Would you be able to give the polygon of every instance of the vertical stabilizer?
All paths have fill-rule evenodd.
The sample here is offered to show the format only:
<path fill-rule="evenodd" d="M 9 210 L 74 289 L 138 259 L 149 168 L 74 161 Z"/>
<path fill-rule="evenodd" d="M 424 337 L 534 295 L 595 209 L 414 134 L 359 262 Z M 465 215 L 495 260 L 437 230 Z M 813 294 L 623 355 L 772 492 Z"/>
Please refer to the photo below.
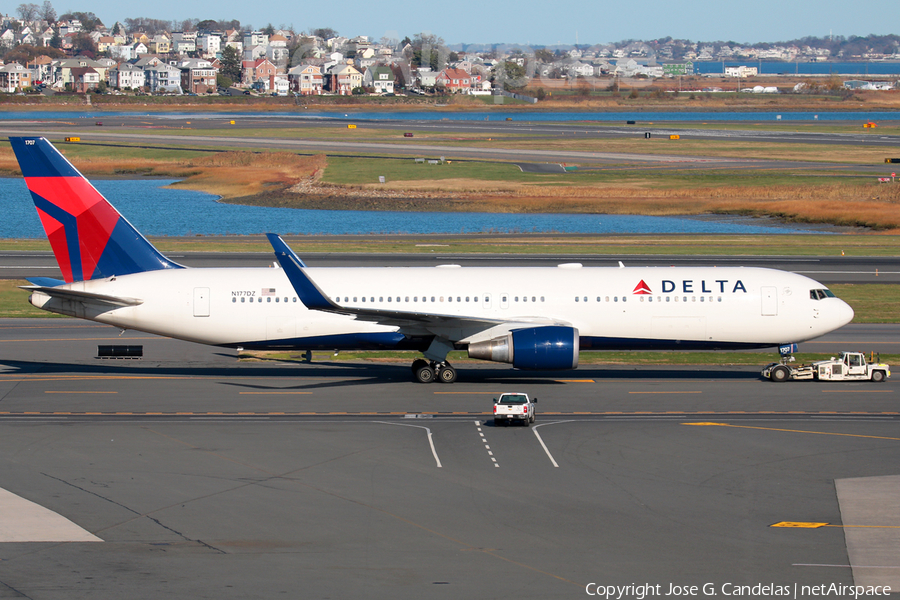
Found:
<path fill-rule="evenodd" d="M 10 141 L 61 271 L 66 282 L 88 280 L 155 270 L 181 267 L 158 252 L 90 183 L 49 141 L 42 137 L 10 137 Z"/>

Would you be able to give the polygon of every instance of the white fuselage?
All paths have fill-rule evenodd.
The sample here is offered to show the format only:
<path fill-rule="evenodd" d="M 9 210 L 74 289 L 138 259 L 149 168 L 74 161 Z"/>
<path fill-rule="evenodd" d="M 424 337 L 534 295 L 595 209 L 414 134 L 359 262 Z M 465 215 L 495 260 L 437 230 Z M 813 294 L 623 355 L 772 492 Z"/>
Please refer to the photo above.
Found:
<path fill-rule="evenodd" d="M 489 320 L 510 328 L 510 324 L 553 321 L 572 325 L 579 332 L 582 348 L 699 347 L 764 347 L 813 339 L 850 322 L 854 311 L 837 297 L 814 299 L 809 292 L 826 287 L 804 276 L 770 269 L 657 267 L 602 268 L 567 265 L 558 267 L 544 267 L 308 268 L 308 275 L 336 305 Z M 52 298 L 35 291 L 31 302 L 38 307 L 113 325 L 206 344 L 244 347 L 353 348 L 361 337 L 370 341 L 380 335 L 442 337 L 460 346 L 491 337 L 493 330 L 483 325 L 459 326 L 466 319 L 448 319 L 457 326 L 445 329 L 438 323 L 388 326 L 305 308 L 281 268 L 204 268 L 149 271 L 107 279 L 73 283 L 64 287 L 81 291 L 140 300 L 140 305 L 117 307 L 87 301 Z"/>

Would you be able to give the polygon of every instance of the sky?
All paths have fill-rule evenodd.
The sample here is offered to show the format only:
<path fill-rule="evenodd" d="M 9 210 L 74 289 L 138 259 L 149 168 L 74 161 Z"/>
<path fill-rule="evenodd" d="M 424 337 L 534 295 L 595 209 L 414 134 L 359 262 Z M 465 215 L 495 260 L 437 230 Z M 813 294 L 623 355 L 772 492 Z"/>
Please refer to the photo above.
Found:
<path fill-rule="evenodd" d="M 668 36 L 695 41 L 778 42 L 809 36 L 821 37 L 900 33 L 900 11 L 895 0 L 867 0 L 863 6 L 844 0 L 761 0 L 749 1 L 649 0 L 629 3 L 594 0 L 571 0 L 560 5 L 544 0 L 493 1 L 461 0 L 438 2 L 376 2 L 357 0 L 338 2 L 304 2 L 272 0 L 261 4 L 244 0 L 223 0 L 213 3 L 203 0 L 158 0 L 146 3 L 122 2 L 118 0 L 65 0 L 78 4 L 64 5 L 52 1 L 59 15 L 69 11 L 94 12 L 107 26 L 127 18 L 144 17 L 167 20 L 182 20 L 190 18 L 224 20 L 237 19 L 260 30 L 268 24 L 290 26 L 298 31 L 327 26 L 346 36 L 367 35 L 376 40 L 386 37 L 401 39 L 425 31 L 443 38 L 448 43 L 510 43 L 539 45 L 608 43 L 629 39 L 650 40 Z M 16 1 L 5 10 L 14 14 Z"/>

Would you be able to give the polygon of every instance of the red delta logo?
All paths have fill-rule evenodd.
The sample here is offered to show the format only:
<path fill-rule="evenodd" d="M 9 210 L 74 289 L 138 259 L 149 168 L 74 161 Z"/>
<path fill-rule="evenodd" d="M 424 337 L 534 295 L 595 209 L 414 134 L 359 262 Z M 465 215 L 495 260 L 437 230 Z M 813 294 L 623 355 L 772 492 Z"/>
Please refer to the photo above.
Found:
<path fill-rule="evenodd" d="M 634 289 L 633 294 L 638 295 L 648 295 L 652 294 L 651 290 L 644 280 L 641 280 L 638 285 Z"/>

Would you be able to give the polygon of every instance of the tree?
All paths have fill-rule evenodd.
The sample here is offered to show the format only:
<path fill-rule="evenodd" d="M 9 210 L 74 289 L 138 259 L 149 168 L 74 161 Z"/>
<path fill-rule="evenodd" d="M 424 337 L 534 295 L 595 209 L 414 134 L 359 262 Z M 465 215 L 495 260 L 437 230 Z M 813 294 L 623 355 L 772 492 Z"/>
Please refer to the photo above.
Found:
<path fill-rule="evenodd" d="M 432 34 L 423 32 L 415 35 L 413 39 L 408 42 L 412 50 L 412 55 L 408 57 L 412 65 L 418 67 L 428 67 L 435 71 L 443 69 L 447 62 L 449 52 L 443 39 Z M 403 41 L 407 42 L 408 38 Z"/>
<path fill-rule="evenodd" d="M 322 40 L 326 40 L 338 37 L 338 32 L 332 28 L 326 27 L 324 28 L 320 28 L 312 29 L 309 33 L 314 36 L 321 38 Z"/>
<path fill-rule="evenodd" d="M 217 86 L 221 88 L 227 89 L 231 87 L 234 83 L 232 79 L 226 76 L 219 73 L 216 78 Z"/>
<path fill-rule="evenodd" d="M 498 66 L 494 74 L 493 79 L 494 83 L 499 85 L 508 91 L 518 90 L 524 88 L 528 83 L 524 67 L 513 61 L 505 61 Z"/>
<path fill-rule="evenodd" d="M 242 68 L 241 57 L 237 50 L 231 46 L 226 46 L 222 52 L 222 56 L 220 60 L 220 73 L 234 82 L 241 80 L 241 74 Z"/>
<path fill-rule="evenodd" d="M 82 55 L 92 59 L 96 57 L 98 50 L 96 45 L 88 33 L 84 32 L 78 32 L 73 39 L 73 54 L 77 56 Z"/>
<path fill-rule="evenodd" d="M 83 30 L 86 32 L 91 32 L 103 27 L 102 21 L 92 12 L 82 12 L 78 11 L 64 14 L 59 18 L 62 20 L 77 20 L 81 22 Z"/>
<path fill-rule="evenodd" d="M 274 27 L 270 22 L 263 30 L 264 34 L 269 36 L 274 35 L 275 31 Z"/>
<path fill-rule="evenodd" d="M 545 48 L 541 48 L 534 51 L 536 60 L 542 63 L 548 64 L 553 62 L 556 56 L 549 50 Z"/>
<path fill-rule="evenodd" d="M 33 22 L 38 16 L 40 9 L 37 4 L 29 3 L 24 3 L 17 6 L 16 12 L 19 16 L 21 21 L 26 22 Z"/>
<path fill-rule="evenodd" d="M 39 47 L 26 44 L 21 44 L 9 50 L 4 54 L 3 59 L 6 63 L 19 63 L 24 65 L 34 60 L 36 56 L 46 55 L 53 59 L 65 57 L 65 53 L 55 48 Z"/>
<path fill-rule="evenodd" d="M 45 21 L 49 24 L 55 23 L 57 19 L 57 14 L 50 1 L 51 0 L 44 0 L 39 13 L 40 18 Z"/>

